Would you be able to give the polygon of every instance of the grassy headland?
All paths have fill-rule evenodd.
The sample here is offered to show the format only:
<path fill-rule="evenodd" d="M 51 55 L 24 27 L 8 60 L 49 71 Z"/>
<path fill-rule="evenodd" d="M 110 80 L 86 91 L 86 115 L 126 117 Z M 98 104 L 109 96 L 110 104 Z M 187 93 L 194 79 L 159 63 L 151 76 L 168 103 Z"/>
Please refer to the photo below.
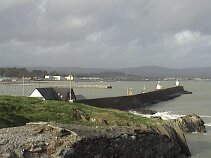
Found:
<path fill-rule="evenodd" d="M 22 97 L 8 96 L 0 96 L 0 128 L 16 126 L 23 125 L 28 122 L 46 121 L 46 122 L 50 121 L 58 123 L 69 124 L 76 124 L 104 126 L 111 125 L 124 126 L 133 125 L 150 124 L 153 122 L 151 119 L 145 118 L 138 116 L 136 116 L 130 113 L 122 111 L 110 109 L 105 109 L 93 107 L 86 105 L 78 103 L 74 103 L 54 101 L 43 101 L 39 99 L 35 98 Z"/>

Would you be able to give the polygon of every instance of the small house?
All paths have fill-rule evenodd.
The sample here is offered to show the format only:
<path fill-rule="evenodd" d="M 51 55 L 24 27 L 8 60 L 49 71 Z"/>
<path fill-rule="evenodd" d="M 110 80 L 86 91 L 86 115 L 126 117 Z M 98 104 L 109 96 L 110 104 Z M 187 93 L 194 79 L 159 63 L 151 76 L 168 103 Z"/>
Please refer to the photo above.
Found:
<path fill-rule="evenodd" d="M 37 88 L 28 96 L 31 97 L 35 97 L 39 98 L 43 100 L 50 100 L 65 101 L 69 101 L 70 99 L 70 89 L 68 88 L 54 88 L 51 87 L 47 88 Z M 72 88 L 71 90 L 71 100 L 78 100 L 87 99 L 81 95 L 76 96 Z"/>

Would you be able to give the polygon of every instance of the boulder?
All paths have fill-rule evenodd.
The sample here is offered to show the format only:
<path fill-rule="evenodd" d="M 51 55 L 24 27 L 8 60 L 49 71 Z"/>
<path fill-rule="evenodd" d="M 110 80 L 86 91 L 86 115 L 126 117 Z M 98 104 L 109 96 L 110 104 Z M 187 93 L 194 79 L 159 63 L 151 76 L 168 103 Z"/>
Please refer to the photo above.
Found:
<path fill-rule="evenodd" d="M 205 127 L 204 122 L 198 115 L 194 114 L 190 115 L 187 115 L 179 118 L 175 120 L 176 124 L 178 124 L 184 132 L 201 132 L 205 133 L 206 132 L 206 128 Z"/>
<path fill-rule="evenodd" d="M 133 111 L 135 111 L 141 114 L 148 114 L 152 115 L 156 113 L 157 111 L 149 109 L 143 108 L 133 108 Z"/>
<path fill-rule="evenodd" d="M 81 120 L 86 121 L 90 119 L 90 118 L 87 114 L 82 111 L 78 109 L 74 109 L 75 111 L 74 116 L 76 120 Z"/>

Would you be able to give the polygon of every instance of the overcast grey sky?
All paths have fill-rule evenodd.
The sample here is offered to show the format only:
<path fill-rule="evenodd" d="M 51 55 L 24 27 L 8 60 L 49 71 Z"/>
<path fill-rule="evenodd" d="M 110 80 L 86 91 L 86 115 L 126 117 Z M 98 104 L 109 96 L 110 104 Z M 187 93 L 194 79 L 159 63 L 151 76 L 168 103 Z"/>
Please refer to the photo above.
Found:
<path fill-rule="evenodd" d="M 211 66 L 211 0 L 0 0 L 0 66 L 67 66 L 113 68 L 141 66 L 145 66 L 149 65 L 179 68 L 186 67 L 198 67 Z"/>

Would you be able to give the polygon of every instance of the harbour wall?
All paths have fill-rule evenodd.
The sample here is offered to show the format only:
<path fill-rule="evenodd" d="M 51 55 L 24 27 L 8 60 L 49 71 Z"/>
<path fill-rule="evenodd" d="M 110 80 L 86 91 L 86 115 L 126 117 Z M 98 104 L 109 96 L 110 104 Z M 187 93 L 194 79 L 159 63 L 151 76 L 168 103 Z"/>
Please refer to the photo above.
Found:
<path fill-rule="evenodd" d="M 157 103 L 161 101 L 165 101 L 173 99 L 183 94 L 187 93 L 188 92 L 184 90 L 183 86 L 179 86 L 177 87 L 173 87 L 165 89 L 162 89 L 157 91 L 153 91 L 145 93 L 128 96 L 111 97 L 101 98 L 92 99 L 78 100 L 74 101 L 76 102 L 83 103 L 89 105 L 102 108 L 110 108 L 122 110 L 129 110 L 133 109 L 146 107 L 146 106 Z"/>

